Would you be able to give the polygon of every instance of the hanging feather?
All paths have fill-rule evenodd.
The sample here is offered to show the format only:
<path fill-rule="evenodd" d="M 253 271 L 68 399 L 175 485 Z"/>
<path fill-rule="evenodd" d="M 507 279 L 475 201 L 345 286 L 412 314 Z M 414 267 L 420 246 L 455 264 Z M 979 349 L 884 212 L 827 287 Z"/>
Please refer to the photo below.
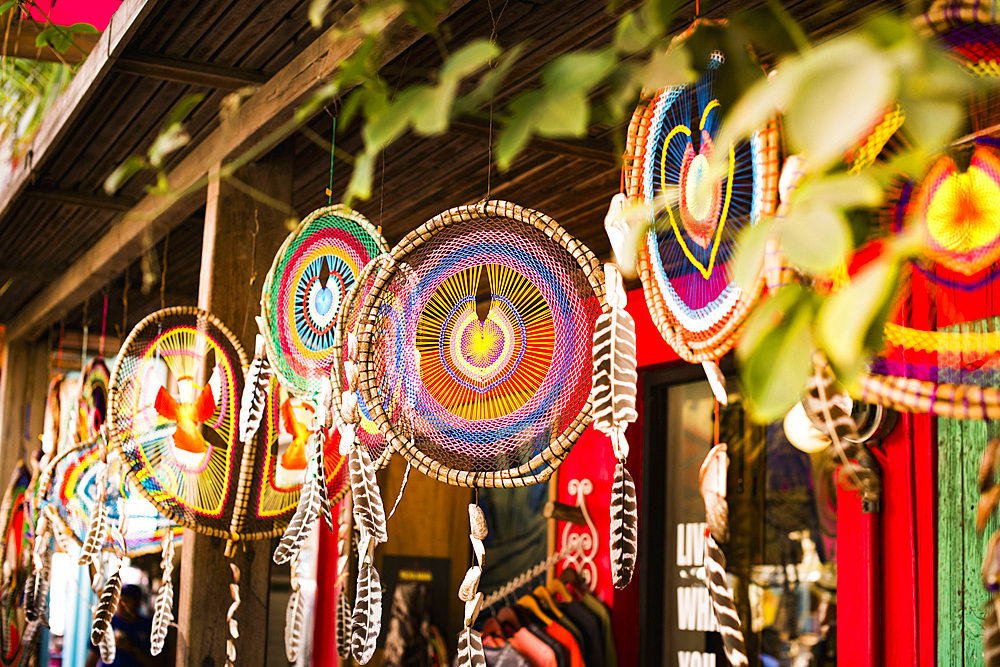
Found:
<path fill-rule="evenodd" d="M 386 524 L 384 508 L 375 474 L 374 467 L 366 447 L 362 446 L 354 446 L 351 451 L 349 462 L 354 516 L 358 525 L 379 544 L 387 541 Z"/>
<path fill-rule="evenodd" d="M 595 324 L 593 357 L 594 377 L 591 397 L 594 428 L 610 436 L 618 459 L 627 457 L 627 442 L 624 436 L 627 425 L 637 419 L 636 404 L 636 351 L 635 322 L 623 306 L 627 301 L 620 273 L 614 265 L 606 264 L 605 269 L 606 289 L 609 295 L 608 301 L 612 306 L 611 311 L 600 316 Z"/>
<path fill-rule="evenodd" d="M 470 627 L 464 627 L 458 636 L 457 657 L 456 663 L 457 667 L 487 667 L 481 639 L 479 632 Z"/>
<path fill-rule="evenodd" d="M 302 639 L 304 632 L 305 602 L 298 579 L 297 559 L 292 561 L 291 576 L 291 584 L 292 592 L 286 609 L 285 628 L 285 633 L 284 637 L 286 657 L 289 663 L 296 663 L 300 652 Z"/>
<path fill-rule="evenodd" d="M 858 443 L 857 427 L 850 414 L 852 402 L 845 389 L 837 383 L 826 359 L 821 352 L 815 351 L 812 358 L 814 371 L 806 382 L 805 408 L 808 415 L 821 426 L 820 430 L 831 438 L 834 450 L 839 457 L 843 470 L 853 479 L 853 484 L 866 502 L 878 502 L 881 491 L 881 483 L 876 461 L 867 448 Z M 864 460 L 867 465 L 861 465 L 859 459 Z"/>
<path fill-rule="evenodd" d="M 118 607 L 121 590 L 121 573 L 117 570 L 105 586 L 98 604 L 93 615 L 93 623 L 91 633 L 92 645 L 99 646 L 107 631 L 111 626 L 111 621 Z"/>
<path fill-rule="evenodd" d="M 411 468 L 411 465 L 408 461 L 405 469 L 403 478 L 400 485 L 400 488 L 393 506 L 388 516 L 387 520 L 393 516 L 400 502 L 407 484 Z"/>
<path fill-rule="evenodd" d="M 48 614 L 49 606 L 49 590 L 51 578 L 51 567 L 52 553 L 50 549 L 46 548 L 42 556 L 42 561 L 41 568 L 37 574 L 34 590 L 34 598 L 33 602 L 35 611 L 33 615 L 41 624 L 47 626 L 49 622 Z"/>
<path fill-rule="evenodd" d="M 36 653 L 33 648 L 38 639 L 39 631 L 42 625 L 40 621 L 36 620 L 28 623 L 20 640 L 20 657 L 16 667 L 27 667 Z"/>
<path fill-rule="evenodd" d="M 256 338 L 256 349 L 255 356 L 248 369 L 240 403 L 239 420 L 239 433 L 240 441 L 245 443 L 254 437 L 261 423 L 266 405 L 272 372 L 266 356 L 263 336 L 258 334 Z"/>
<path fill-rule="evenodd" d="M 316 483 L 319 494 L 319 510 L 331 532 L 336 532 L 336 527 L 332 517 L 332 510 L 329 497 L 329 492 L 326 481 L 326 471 L 324 447 L 328 432 L 325 427 L 313 433 L 310 439 L 312 440 L 311 447 L 317 460 L 316 469 Z"/>
<path fill-rule="evenodd" d="M 351 651 L 354 658 L 359 664 L 367 664 L 373 656 L 376 646 L 377 639 L 381 629 L 382 607 L 382 591 L 380 577 L 375 567 L 366 562 L 361 564 L 359 568 L 356 593 L 356 602 L 352 617 Z"/>
<path fill-rule="evenodd" d="M 28 578 L 25 591 L 25 616 L 28 621 L 43 621 L 46 613 L 47 598 L 51 563 L 51 556 L 50 545 L 51 535 L 47 516 L 43 516 L 39 523 L 32 550 L 32 572 Z"/>
<path fill-rule="evenodd" d="M 726 498 L 728 462 L 727 447 L 725 443 L 720 443 L 711 449 L 701 467 L 699 475 L 700 491 L 706 505 L 706 516 L 709 529 L 718 542 L 725 543 L 729 541 L 728 506 Z"/>
<path fill-rule="evenodd" d="M 705 538 L 705 564 L 709 591 L 723 643 L 725 656 L 733 667 L 749 664 L 739 616 L 736 610 L 732 594 L 729 589 L 726 573 L 726 558 L 710 532 Z"/>
<path fill-rule="evenodd" d="M 233 575 L 233 580 L 230 585 L 231 598 L 233 601 L 228 609 L 226 618 L 230 635 L 226 642 L 226 657 L 227 655 L 226 667 L 234 667 L 236 658 L 235 640 L 239 638 L 238 624 L 235 615 L 241 603 L 239 588 L 240 580 L 240 570 L 231 560 L 229 564 Z"/>
<path fill-rule="evenodd" d="M 99 555 L 107 537 L 108 527 L 107 509 L 104 500 L 104 494 L 101 493 L 95 510 L 89 521 L 85 539 L 78 562 L 80 566 L 92 564 L 99 567 L 100 560 Z"/>
<path fill-rule="evenodd" d="M 725 377 L 718 365 L 712 361 L 703 361 L 702 365 L 715 398 L 721 405 L 728 405 L 728 396 L 727 385 Z"/>
<path fill-rule="evenodd" d="M 351 655 L 351 646 L 352 640 L 351 623 L 352 623 L 346 590 L 346 584 L 342 584 L 337 598 L 336 617 L 336 639 L 338 656 L 343 660 L 348 660 Z"/>
<path fill-rule="evenodd" d="M 616 466 L 610 505 L 611 516 L 610 537 L 611 566 L 613 583 L 616 588 L 625 588 L 631 581 L 637 554 L 637 507 L 635 486 L 630 474 L 625 468 L 623 463 L 619 461 Z"/>
<path fill-rule="evenodd" d="M 173 610 L 173 589 L 172 578 L 174 551 L 173 535 L 171 530 L 163 538 L 161 567 L 163 573 L 159 590 L 155 601 L 150 643 L 151 647 L 150 651 L 153 656 L 159 655 L 164 646 L 170 624 L 174 619 Z"/>
<path fill-rule="evenodd" d="M 99 646 L 99 652 L 101 657 L 101 661 L 106 665 L 113 664 L 116 658 L 117 647 L 114 632 L 105 632 L 103 637 Z"/>
<path fill-rule="evenodd" d="M 303 485 L 298 505 L 273 555 L 273 561 L 277 564 L 282 564 L 292 559 L 297 553 L 308 537 L 318 516 L 321 504 L 319 486 L 317 482 L 317 460 L 315 456 L 311 456 L 309 461 L 306 479 Z"/>

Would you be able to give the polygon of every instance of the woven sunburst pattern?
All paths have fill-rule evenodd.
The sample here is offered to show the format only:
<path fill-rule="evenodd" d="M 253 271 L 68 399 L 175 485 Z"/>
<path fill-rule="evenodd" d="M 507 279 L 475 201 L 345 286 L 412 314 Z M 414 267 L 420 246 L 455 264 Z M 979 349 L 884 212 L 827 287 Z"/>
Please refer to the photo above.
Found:
<path fill-rule="evenodd" d="M 165 309 L 148 316 L 133 330 L 121 348 L 112 378 L 110 433 L 141 492 L 166 516 L 183 526 L 222 536 L 229 536 L 243 447 L 237 436 L 239 402 L 244 382 L 243 368 L 247 363 L 245 352 L 227 328 L 212 315 L 199 309 L 182 307 Z"/>
<path fill-rule="evenodd" d="M 628 197 L 651 206 L 653 223 L 639 251 L 639 272 L 652 316 L 662 335 L 681 357 L 692 362 L 717 359 L 731 348 L 751 306 L 759 296 L 763 285 L 761 280 L 747 293 L 734 281 L 729 267 L 740 233 L 774 208 L 777 184 L 777 150 L 774 127 L 753 133 L 751 139 L 729 146 L 716 146 L 724 110 L 714 95 L 715 72 L 726 66 L 723 54 L 714 52 L 702 76 L 692 84 L 662 89 L 637 109 L 631 121 L 625 160 L 625 181 Z M 708 182 L 710 162 L 720 151 L 728 168 L 718 181 Z"/>
<path fill-rule="evenodd" d="M 389 250 L 380 233 L 360 214 L 342 205 L 320 208 L 307 216 L 280 248 L 264 283 L 261 304 L 266 326 L 264 331 L 270 363 L 288 389 L 297 395 L 311 397 L 320 391 L 323 380 L 329 378 L 335 355 L 334 340 L 338 310 L 359 273 L 375 254 Z"/>
<path fill-rule="evenodd" d="M 363 332 L 360 353 L 362 394 L 381 431 L 420 469 L 452 484 L 513 487 L 547 478 L 589 421 L 589 397 L 592 381 L 592 338 L 595 323 L 603 308 L 603 291 L 595 257 L 547 216 L 506 202 L 492 201 L 444 212 L 410 234 L 393 250 L 391 262 L 380 270 L 362 311 Z"/>
<path fill-rule="evenodd" d="M 5 491 L 0 509 L 0 523 L 3 527 L 3 589 L 0 593 L 0 638 L 2 642 L 0 661 L 5 665 L 12 665 L 19 659 L 22 651 L 21 636 L 25 628 L 25 621 L 22 599 L 24 589 L 31 571 L 31 554 L 32 548 L 28 494 L 31 481 L 31 472 L 23 461 L 19 461 Z"/>
<path fill-rule="evenodd" d="M 81 383 L 79 396 L 77 404 L 77 418 L 78 442 L 84 442 L 98 434 L 106 419 L 108 402 L 108 390 L 110 375 L 109 371 L 103 359 L 99 357 L 95 357 L 86 364 L 81 375 Z"/>
<path fill-rule="evenodd" d="M 949 53 L 973 72 L 982 76 L 1000 77 L 1000 28 L 997 24 L 997 15 L 995 5 L 974 0 L 936 0 L 926 12 L 915 20 L 915 25 L 924 35 L 935 37 L 948 49 Z"/>
<path fill-rule="evenodd" d="M 297 507 L 307 467 L 308 439 L 316 428 L 315 419 L 316 406 L 309 401 L 291 394 L 272 376 L 264 418 L 257 433 L 253 467 L 255 482 L 244 490 L 245 498 L 238 499 L 236 522 L 240 533 L 248 540 L 252 536 L 268 536 L 281 534 Z M 339 455 L 339 432 L 320 428 L 324 451 L 325 472 L 329 497 L 332 504 L 339 502 L 349 488 L 349 473 L 346 459 Z"/>
<path fill-rule="evenodd" d="M 332 375 L 335 397 L 340 397 L 349 385 L 346 373 L 349 366 L 351 352 L 349 342 L 351 338 L 356 342 L 360 334 L 361 314 L 364 303 L 371 291 L 378 271 L 390 260 L 387 254 L 379 254 L 362 271 L 343 304 L 339 313 L 336 342 L 339 352 L 335 360 L 335 365 Z M 369 454 L 377 469 L 384 467 L 390 459 L 391 452 L 385 437 L 373 420 L 359 386 L 354 390 L 358 401 L 359 422 L 356 426 L 356 439 L 369 449 Z M 383 401 L 382 410 L 389 410 L 388 401 Z M 387 391 L 379 395 L 386 398 L 392 393 Z"/>

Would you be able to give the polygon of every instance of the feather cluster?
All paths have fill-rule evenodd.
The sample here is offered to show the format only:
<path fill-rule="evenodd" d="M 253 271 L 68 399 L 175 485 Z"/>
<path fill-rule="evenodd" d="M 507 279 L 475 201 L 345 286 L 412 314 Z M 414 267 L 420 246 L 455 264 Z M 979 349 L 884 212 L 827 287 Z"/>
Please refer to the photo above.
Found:
<path fill-rule="evenodd" d="M 373 656 L 376 646 L 377 639 L 381 629 L 382 607 L 382 589 L 379 575 L 375 567 L 364 561 L 359 567 L 355 607 L 353 611 L 351 633 L 351 652 L 355 660 L 360 664 L 367 664 Z"/>
<path fill-rule="evenodd" d="M 352 640 L 351 625 L 352 621 L 346 588 L 346 584 L 342 584 L 337 597 L 336 616 L 336 639 L 338 656 L 343 660 L 348 660 L 351 656 L 351 646 Z"/>
<path fill-rule="evenodd" d="M 633 318 L 624 308 L 626 301 L 621 274 L 614 265 L 606 264 L 605 275 L 610 311 L 600 316 L 595 324 L 593 353 L 594 377 L 591 396 L 593 427 L 611 437 L 617 458 L 622 459 L 627 456 L 627 445 L 624 434 L 628 424 L 637 420 L 636 399 L 637 367 L 635 325 Z"/>
<path fill-rule="evenodd" d="M 120 571 L 116 571 L 105 586 L 99 602 L 94 611 L 91 635 L 91 641 L 93 645 L 100 646 L 111 625 L 111 621 L 118 607 L 122 585 Z"/>
<path fill-rule="evenodd" d="M 162 555 L 161 566 L 163 574 L 154 607 L 150 643 L 150 653 L 154 656 L 159 655 L 163 648 L 170 624 L 174 620 L 173 609 L 173 589 L 172 578 L 174 551 L 173 533 L 172 529 L 164 537 L 162 545 Z"/>
<path fill-rule="evenodd" d="M 239 638 L 238 624 L 235 615 L 241 603 L 239 587 L 240 581 L 240 570 L 233 562 L 229 563 L 233 576 L 233 580 L 229 587 L 233 602 L 228 609 L 226 618 L 230 635 L 226 642 L 226 654 L 227 659 L 226 663 L 227 667 L 234 666 L 236 658 L 235 640 Z"/>
<path fill-rule="evenodd" d="M 113 664 L 116 658 L 117 647 L 114 632 L 105 632 L 99 645 L 99 652 L 101 657 L 101 661 L 105 664 Z"/>
<path fill-rule="evenodd" d="M 315 471 L 316 477 L 316 484 L 320 500 L 319 510 L 331 532 L 335 532 L 335 526 L 332 516 L 332 511 L 327 483 L 324 447 L 327 437 L 327 430 L 323 428 L 313 433 L 310 438 L 312 450 L 317 462 Z"/>
<path fill-rule="evenodd" d="M 610 526 L 610 557 L 613 583 L 616 588 L 625 588 L 631 581 L 637 556 L 637 501 L 634 481 L 622 462 L 616 464 L 610 504 L 611 521 Z"/>
<path fill-rule="evenodd" d="M 710 533 L 705 539 L 705 564 L 708 581 L 708 587 L 723 643 L 726 657 L 730 665 L 737 667 L 749 664 L 741 624 L 728 583 L 726 572 L 726 557 Z"/>
<path fill-rule="evenodd" d="M 241 442 L 247 442 L 254 437 L 261 423 L 266 406 L 272 371 L 266 356 L 263 336 L 257 335 L 255 356 L 248 369 L 240 403 L 239 420 L 239 437 Z"/>
<path fill-rule="evenodd" d="M 362 446 L 353 446 L 350 453 L 349 467 L 352 495 L 352 509 L 356 524 L 360 526 L 362 531 L 379 543 L 384 543 L 387 539 L 385 512 L 372 461 L 366 447 Z"/>
<path fill-rule="evenodd" d="M 728 462 L 727 447 L 725 443 L 720 443 L 711 449 L 700 469 L 699 476 L 700 491 L 706 506 L 706 517 L 709 529 L 718 542 L 725 543 L 729 541 L 728 505 L 726 498 Z"/>
<path fill-rule="evenodd" d="M 104 500 L 104 494 L 101 493 L 95 510 L 90 519 L 78 563 L 80 566 L 92 564 L 96 567 L 100 567 L 101 563 L 99 555 L 107 537 L 109 529 L 107 511 Z"/>

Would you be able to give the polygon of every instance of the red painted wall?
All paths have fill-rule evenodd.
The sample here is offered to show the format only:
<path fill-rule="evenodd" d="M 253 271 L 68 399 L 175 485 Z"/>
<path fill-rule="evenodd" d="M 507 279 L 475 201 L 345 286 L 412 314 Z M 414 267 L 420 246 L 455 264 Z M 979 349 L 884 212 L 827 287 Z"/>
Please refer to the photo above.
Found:
<path fill-rule="evenodd" d="M 46 15 L 50 21 L 57 25 L 72 25 L 78 23 L 87 23 L 92 25 L 100 31 L 105 31 L 113 13 L 122 5 L 122 0 L 35 0 L 39 8 L 31 7 L 28 12 L 36 21 L 45 22 Z"/>

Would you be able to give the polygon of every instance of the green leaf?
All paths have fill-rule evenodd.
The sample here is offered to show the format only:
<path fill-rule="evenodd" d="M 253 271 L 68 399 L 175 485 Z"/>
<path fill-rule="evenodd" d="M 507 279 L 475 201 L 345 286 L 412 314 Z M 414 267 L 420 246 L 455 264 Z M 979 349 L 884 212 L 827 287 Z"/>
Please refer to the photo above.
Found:
<path fill-rule="evenodd" d="M 308 18 L 313 28 L 319 30 L 322 26 L 323 22 L 323 18 L 327 11 L 332 0 L 311 0 L 308 11 Z"/>
<path fill-rule="evenodd" d="M 696 78 L 696 74 L 691 66 L 691 53 L 682 46 L 666 51 L 654 51 L 647 65 L 642 73 L 642 84 L 646 87 L 656 89 L 688 83 Z"/>
<path fill-rule="evenodd" d="M 535 117 L 537 131 L 540 136 L 553 137 L 576 137 L 583 136 L 586 132 L 590 117 L 590 103 L 583 91 L 567 91 L 560 94 L 551 94 L 540 107 Z"/>
<path fill-rule="evenodd" d="M 735 259 L 732 269 L 734 278 L 743 290 L 751 291 L 759 278 L 765 257 L 766 244 L 772 233 L 773 217 L 760 220 L 757 224 L 745 229 L 738 239 L 738 245 Z"/>
<path fill-rule="evenodd" d="M 820 204 L 833 205 L 842 208 L 867 207 L 875 207 L 881 203 L 883 195 L 883 189 L 876 180 L 867 172 L 853 175 L 839 174 L 811 179 L 800 191 L 796 196 L 796 205 L 801 202 L 808 202 L 813 205 Z"/>
<path fill-rule="evenodd" d="M 200 93 L 188 95 L 175 105 L 170 114 L 167 121 L 164 125 L 164 129 L 183 122 L 191 111 L 204 99 L 204 95 Z"/>
<path fill-rule="evenodd" d="M 787 217 L 780 221 L 776 230 L 780 236 L 782 252 L 793 265 L 813 274 L 829 272 L 838 267 L 851 247 L 851 233 L 842 213 L 832 206 L 815 206 L 797 205 L 792 207 Z"/>
<path fill-rule="evenodd" d="M 448 58 L 440 70 L 438 79 L 442 82 L 453 80 L 458 81 L 474 73 L 486 65 L 500 54 L 500 48 L 483 38 L 471 42 L 463 46 Z"/>
<path fill-rule="evenodd" d="M 141 156 L 133 155 L 128 158 L 120 165 L 115 170 L 105 181 L 104 188 L 106 194 L 111 195 L 115 194 L 121 187 L 135 175 L 148 167 L 148 163 Z"/>
<path fill-rule="evenodd" d="M 0 5 L 0 14 L 6 13 L 9 10 L 18 4 L 18 0 L 8 0 Z"/>
<path fill-rule="evenodd" d="M 448 127 L 453 99 L 458 85 L 456 81 L 444 82 L 436 87 L 427 89 L 424 98 L 420 102 L 419 108 L 414 102 L 414 107 L 411 111 L 414 129 L 417 133 L 426 136 L 443 133 Z"/>
<path fill-rule="evenodd" d="M 356 157 L 354 169 L 347 190 L 347 198 L 352 199 L 355 197 L 365 200 L 370 199 L 374 172 L 375 159 L 380 151 L 374 150 L 369 150 Z"/>
<path fill-rule="evenodd" d="M 821 172 L 839 160 L 883 111 L 894 95 L 895 77 L 891 62 L 866 39 L 850 36 L 829 41 L 806 53 L 795 65 L 789 66 L 791 70 L 799 69 L 794 91 L 788 104 L 784 122 L 786 134 L 793 146 L 802 151 L 812 170 Z"/>
<path fill-rule="evenodd" d="M 543 91 L 535 90 L 517 97 L 510 105 L 513 115 L 500 132 L 495 147 L 497 164 L 501 170 L 507 169 L 513 161 L 528 144 L 538 111 L 545 101 Z"/>
<path fill-rule="evenodd" d="M 160 168 L 168 155 L 189 143 L 190 137 L 180 124 L 174 124 L 160 133 L 148 151 L 149 161 L 154 168 Z"/>
<path fill-rule="evenodd" d="M 789 284 L 782 287 L 777 291 L 761 301 L 757 307 L 752 310 L 747 320 L 747 324 L 741 336 L 736 349 L 737 358 L 742 362 L 754 353 L 766 334 L 779 325 L 800 301 L 807 299 L 808 295 L 804 289 L 796 284 Z"/>
<path fill-rule="evenodd" d="M 811 369 L 811 354 L 814 348 L 814 343 L 810 325 L 813 312 L 809 307 L 800 307 L 792 311 L 789 318 L 763 336 L 753 353 L 746 358 L 741 371 L 742 387 L 747 395 L 751 414 L 755 420 L 761 423 L 767 423 L 781 419 L 798 400 Z"/>
<path fill-rule="evenodd" d="M 559 56 L 546 65 L 542 73 L 542 81 L 546 89 L 554 94 L 570 91 L 588 92 L 605 78 L 613 67 L 616 60 L 613 49 L 608 48 L 597 51 L 588 51 L 572 52 Z"/>
<path fill-rule="evenodd" d="M 396 101 L 383 113 L 375 117 L 369 118 L 363 129 L 363 136 L 368 150 L 378 150 L 390 144 L 405 132 L 411 120 L 411 114 L 420 114 L 424 105 L 429 104 L 429 100 L 433 93 L 432 88 L 424 83 L 410 88 L 400 93 Z"/>
<path fill-rule="evenodd" d="M 660 37 L 661 29 L 653 22 L 644 19 L 640 12 L 630 12 L 621 18 L 615 28 L 614 44 L 617 51 L 624 54 L 631 54 L 646 50 L 651 45 Z"/>
<path fill-rule="evenodd" d="M 906 117 L 905 126 L 909 134 L 918 145 L 928 151 L 936 151 L 945 146 L 957 132 L 965 118 L 965 111 L 958 99 L 942 101 L 927 99 L 904 99 L 902 105 Z"/>
<path fill-rule="evenodd" d="M 323 86 L 305 101 L 296 111 L 295 118 L 297 122 L 305 122 L 337 95 L 340 91 L 340 87 L 337 81 L 333 80 Z"/>
<path fill-rule="evenodd" d="M 77 34 L 75 33 L 84 34 L 100 34 L 96 27 L 87 23 L 76 23 L 66 28 L 70 33 Z M 0 13 L 2 13 L 2 9 L 0 9 Z"/>
<path fill-rule="evenodd" d="M 867 266 L 853 278 L 844 290 L 829 297 L 820 310 L 818 322 L 818 335 L 829 360 L 835 367 L 838 377 L 846 384 L 851 384 L 866 360 L 864 352 L 877 346 L 896 285 L 898 268 L 893 262 L 886 258 L 880 258 Z"/>

